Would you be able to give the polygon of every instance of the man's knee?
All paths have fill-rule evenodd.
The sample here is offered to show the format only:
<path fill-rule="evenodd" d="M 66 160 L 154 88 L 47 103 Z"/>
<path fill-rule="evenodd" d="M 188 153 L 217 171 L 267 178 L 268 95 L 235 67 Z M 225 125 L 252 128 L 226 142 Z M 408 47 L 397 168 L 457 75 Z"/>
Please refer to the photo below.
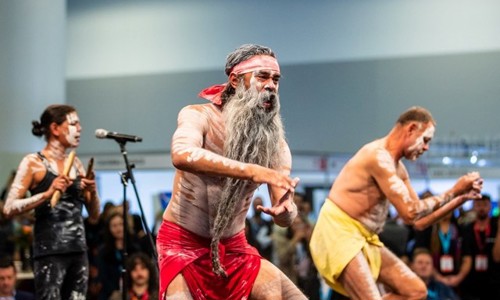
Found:
<path fill-rule="evenodd" d="M 276 300 L 274 299 L 293 300 L 303 300 L 307 299 L 297 286 L 281 271 L 275 266 L 266 260 L 262 260 L 261 268 L 258 276 L 255 282 L 250 299 L 269 299 Z"/>
<path fill-rule="evenodd" d="M 184 300 L 191 300 L 193 299 L 190 292 L 186 282 L 184 278 L 180 272 L 170 283 L 161 299 Z"/>
<path fill-rule="evenodd" d="M 416 300 L 421 299 L 427 299 L 427 288 L 424 282 L 420 281 L 415 281 L 415 282 L 408 286 L 408 288 L 404 293 L 405 299 L 412 299 Z"/>
<path fill-rule="evenodd" d="M 161 299 L 164 300 L 166 299 L 171 300 L 191 300 L 193 299 L 189 291 L 180 291 L 176 292 L 170 293 L 165 293 Z"/>
<path fill-rule="evenodd" d="M 428 293 L 426 285 L 422 282 L 423 283 L 419 284 L 415 287 L 414 294 L 414 299 L 427 299 L 427 293 Z"/>

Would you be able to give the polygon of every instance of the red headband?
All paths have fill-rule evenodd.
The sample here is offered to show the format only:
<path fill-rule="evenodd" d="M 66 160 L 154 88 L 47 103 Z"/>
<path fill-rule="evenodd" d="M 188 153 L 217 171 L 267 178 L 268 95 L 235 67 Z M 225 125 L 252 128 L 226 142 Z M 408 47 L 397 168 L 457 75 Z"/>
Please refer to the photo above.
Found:
<path fill-rule="evenodd" d="M 233 67 L 230 74 L 240 75 L 243 74 L 260 70 L 270 70 L 280 72 L 279 65 L 277 61 L 274 57 L 267 55 L 255 55 L 249 59 L 242 62 Z M 204 89 L 197 95 L 200 97 L 208 100 L 217 105 L 222 105 L 221 95 L 227 84 L 228 83 L 223 83 L 225 84 L 214 85 Z"/>

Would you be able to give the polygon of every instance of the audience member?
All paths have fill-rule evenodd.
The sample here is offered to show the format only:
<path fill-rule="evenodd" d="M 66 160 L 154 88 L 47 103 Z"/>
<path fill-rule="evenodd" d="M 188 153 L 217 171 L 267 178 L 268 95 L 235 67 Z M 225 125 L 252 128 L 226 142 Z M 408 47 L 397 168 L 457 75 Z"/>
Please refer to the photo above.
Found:
<path fill-rule="evenodd" d="M 299 213 L 304 215 L 305 216 L 307 221 L 310 225 L 314 225 L 316 223 L 316 219 L 317 219 L 312 209 L 312 204 L 304 198 L 304 201 L 301 202 L 299 207 Z"/>
<path fill-rule="evenodd" d="M 278 226 L 274 226 L 272 235 L 273 243 L 273 254 L 274 264 L 297 286 L 297 272 L 295 264 L 296 254 L 296 245 L 304 236 L 304 232 L 300 231 L 294 233 L 290 228 L 286 228 Z"/>
<path fill-rule="evenodd" d="M 286 251 L 283 250 L 289 242 L 289 229 L 286 227 L 279 226 L 273 223 L 272 226 L 272 236 L 271 234 L 273 251 L 272 254 L 272 262 L 281 270 L 286 274 L 289 273 L 287 265 L 289 266 L 290 259 L 286 257 Z M 301 207 L 305 196 L 301 193 L 295 192 L 293 196 L 293 200 L 297 208 Z M 297 281 L 291 280 L 295 282 Z"/>
<path fill-rule="evenodd" d="M 416 231 L 415 238 L 415 249 L 420 248 L 424 248 L 429 249 L 433 259 L 433 264 L 436 271 L 436 280 L 454 288 L 457 293 L 461 284 L 470 270 L 472 262 L 472 256 L 467 252 L 462 251 L 462 238 L 460 230 L 453 215 L 453 211 L 450 211 L 441 219 L 435 224 L 422 231 Z"/>
<path fill-rule="evenodd" d="M 427 287 L 427 300 L 458 300 L 460 299 L 453 289 L 441 282 L 436 280 L 434 276 L 435 272 L 432 256 L 428 249 L 423 248 L 419 248 L 414 251 L 412 260 L 411 265 L 411 269 L 423 280 Z"/>
<path fill-rule="evenodd" d="M 320 283 L 318 273 L 311 256 L 309 249 L 309 243 L 313 228 L 313 225 L 310 224 L 306 214 L 299 214 L 297 217 L 289 228 L 289 237 L 291 237 L 290 246 L 296 248 L 292 256 L 295 262 L 293 262 L 297 280 L 297 285 L 310 300 L 319 300 L 320 294 Z"/>
<path fill-rule="evenodd" d="M 134 235 L 129 232 L 125 242 L 124 224 L 123 216 L 121 211 L 115 211 L 109 215 L 105 232 L 104 233 L 104 244 L 100 247 L 96 261 L 97 263 L 98 275 L 97 277 L 98 281 L 102 286 L 99 292 L 98 300 L 108 300 L 108 299 L 114 291 L 121 291 L 122 273 L 124 265 L 125 244 L 126 242 L 126 254 L 130 255 L 141 250 L 139 245 L 134 237 Z"/>
<path fill-rule="evenodd" d="M 7 181 L 0 194 L 0 202 L 5 202 L 9 190 L 15 178 L 16 174 L 16 170 L 12 170 L 11 174 L 10 175 L 7 179 Z"/>
<path fill-rule="evenodd" d="M 114 213 L 117 209 L 117 207 L 113 202 L 113 201 L 109 199 L 104 203 L 102 212 L 99 218 L 99 224 L 101 224 L 101 227 L 104 232 L 105 226 L 110 215 L 110 214 Z"/>
<path fill-rule="evenodd" d="M 406 225 L 397 213 L 392 217 L 389 211 L 387 220 L 379 236 L 380 239 L 385 246 L 406 263 L 409 263 L 409 259 L 407 251 L 407 246 L 410 233 L 409 226 Z"/>
<path fill-rule="evenodd" d="M 273 222 L 266 220 L 262 218 L 262 212 L 256 208 L 259 206 L 264 206 L 263 199 L 258 196 L 253 199 L 252 204 L 254 214 L 249 220 L 251 227 L 250 227 L 253 238 L 256 242 L 255 246 L 263 258 L 265 258 L 271 262 L 273 249 L 272 244 L 272 226 Z"/>
<path fill-rule="evenodd" d="M 252 232 L 250 220 L 249 218 L 246 218 L 245 223 L 245 236 L 248 243 L 254 247 L 257 248 L 258 244 L 257 239 L 256 241 L 255 237 Z"/>
<path fill-rule="evenodd" d="M 474 200 L 473 207 L 476 217 L 475 221 L 467 225 L 464 230 L 464 253 L 470 254 L 472 258 L 472 267 L 468 275 L 461 286 L 462 296 L 463 300 L 473 300 L 500 299 L 500 263 L 495 262 L 493 258 L 493 249 L 498 228 L 498 217 L 490 217 L 491 209 L 491 199 L 489 195 L 483 193 L 482 198 Z"/>
<path fill-rule="evenodd" d="M 131 213 L 130 210 L 130 205 L 129 200 L 126 200 L 124 204 L 127 212 L 128 224 L 129 228 L 130 228 L 133 235 L 135 235 L 138 240 L 141 240 L 147 236 L 146 232 L 144 229 L 141 216 L 139 214 Z"/>
<path fill-rule="evenodd" d="M 492 257 L 494 262 L 499 263 L 500 263 L 500 222 L 500 218 L 498 218 L 497 227 L 497 234 L 495 238 L 494 244 L 492 252 Z"/>
<path fill-rule="evenodd" d="M 458 207 L 459 215 L 457 219 L 457 223 L 462 227 L 466 226 L 467 224 L 471 223 L 476 219 L 476 215 L 474 210 L 472 209 L 466 209 L 463 207 Z"/>
<path fill-rule="evenodd" d="M 158 279 L 156 269 L 151 258 L 144 252 L 136 252 L 127 258 L 126 265 L 126 280 L 128 289 L 127 298 L 129 300 L 158 300 Z M 110 300 L 119 300 L 123 299 L 121 291 L 115 291 L 109 299 Z"/>
<path fill-rule="evenodd" d="M 286 228 L 285 232 L 273 232 L 274 254 L 276 258 L 278 268 L 300 288 L 309 299 L 319 299 L 320 295 L 320 283 L 317 271 L 310 255 L 309 248 L 309 242 L 312 231 L 312 225 L 310 225 L 305 215 L 299 213 L 290 227 Z"/>
<path fill-rule="evenodd" d="M 34 219 L 32 212 L 27 212 L 14 217 L 9 217 L 5 215 L 4 210 L 5 203 L 8 193 L 15 178 L 17 171 L 13 170 L 4 187 L 0 196 L 0 242 L 0 257 L 5 257 L 3 256 L 11 257 L 15 260 L 22 260 L 24 269 L 27 269 L 31 267 L 30 255 L 24 259 L 24 254 L 33 252 L 31 243 L 32 239 L 32 234 L 31 230 Z M 25 231 L 25 229 L 29 229 L 29 231 Z"/>
<path fill-rule="evenodd" d="M 13 257 L 15 249 L 14 236 L 14 224 L 12 219 L 8 218 L 4 215 L 3 210 L 4 202 L 0 201 L 0 241 L 2 241 L 0 244 L 0 257 L 8 256 Z"/>
<path fill-rule="evenodd" d="M 34 300 L 35 298 L 33 293 L 16 289 L 17 279 L 17 271 L 13 262 L 11 258 L 7 257 L 0 257 L 0 299 L 4 300 Z"/>

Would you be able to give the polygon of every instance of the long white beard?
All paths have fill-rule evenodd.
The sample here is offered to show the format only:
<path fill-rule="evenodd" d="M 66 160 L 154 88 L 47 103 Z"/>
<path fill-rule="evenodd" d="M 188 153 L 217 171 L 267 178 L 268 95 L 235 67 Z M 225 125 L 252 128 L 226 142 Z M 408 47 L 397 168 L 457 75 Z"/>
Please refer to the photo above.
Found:
<path fill-rule="evenodd" d="M 241 82 L 237 88 L 234 96 L 230 98 L 224 107 L 223 113 L 226 131 L 226 140 L 224 144 L 224 156 L 231 159 L 247 163 L 257 164 L 269 168 L 278 168 L 281 164 L 281 147 L 284 140 L 284 130 L 279 111 L 279 98 L 277 94 L 264 91 L 258 93 L 255 88 L 251 86 L 247 91 Z M 225 272 L 220 263 L 218 252 L 218 243 L 224 231 L 233 220 L 236 207 L 247 198 L 249 191 L 249 185 L 253 182 L 232 178 L 225 178 L 220 201 L 217 207 L 217 214 L 212 225 L 212 240 L 211 244 L 213 271 L 223 277 Z"/>
<path fill-rule="evenodd" d="M 284 139 L 284 131 L 282 122 L 279 112 L 279 96 L 275 93 L 271 93 L 267 91 L 257 92 L 255 88 L 251 87 L 247 90 L 241 83 L 237 88 L 234 96 L 230 98 L 224 108 L 223 114 L 225 119 L 226 139 L 224 146 L 224 155 L 228 158 L 248 163 L 254 163 L 266 167 L 276 167 L 280 165 L 280 151 L 281 143 Z M 265 108 L 264 103 L 268 103 L 271 108 Z"/>

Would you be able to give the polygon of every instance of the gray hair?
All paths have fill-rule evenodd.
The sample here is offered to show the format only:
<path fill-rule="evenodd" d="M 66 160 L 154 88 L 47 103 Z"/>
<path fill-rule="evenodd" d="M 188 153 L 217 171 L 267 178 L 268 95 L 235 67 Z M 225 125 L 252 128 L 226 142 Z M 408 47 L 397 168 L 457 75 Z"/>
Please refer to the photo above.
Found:
<path fill-rule="evenodd" d="M 227 76 L 229 76 L 234 67 L 240 63 L 247 60 L 256 55 L 268 55 L 276 58 L 275 54 L 271 48 L 265 46 L 254 44 L 243 44 L 227 55 L 226 59 L 225 72 Z M 230 85 L 228 84 L 222 94 L 221 99 L 223 104 L 235 93 L 235 89 Z"/>

